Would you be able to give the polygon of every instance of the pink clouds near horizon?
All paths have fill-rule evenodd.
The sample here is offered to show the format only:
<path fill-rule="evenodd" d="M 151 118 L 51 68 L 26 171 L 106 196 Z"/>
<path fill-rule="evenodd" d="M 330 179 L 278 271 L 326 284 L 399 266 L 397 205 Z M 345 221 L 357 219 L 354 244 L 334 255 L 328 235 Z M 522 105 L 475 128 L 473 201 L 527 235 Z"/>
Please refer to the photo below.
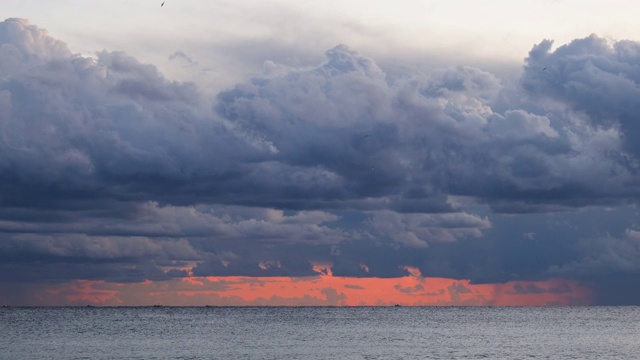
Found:
<path fill-rule="evenodd" d="M 176 306 L 391 306 L 397 304 L 404 306 L 529 306 L 592 305 L 593 292 L 590 288 L 576 281 L 563 279 L 551 279 L 543 281 L 513 281 L 501 284 L 474 284 L 469 281 L 444 278 L 428 278 L 420 276 L 408 276 L 397 278 L 356 278 L 322 275 L 314 277 L 295 278 L 287 277 L 267 277 L 263 278 L 235 276 L 223 277 L 190 277 L 165 281 L 149 281 L 125 284 L 102 281 L 75 280 L 61 286 L 38 290 L 34 289 L 28 305 L 37 306 L 149 306 L 153 305 Z"/>

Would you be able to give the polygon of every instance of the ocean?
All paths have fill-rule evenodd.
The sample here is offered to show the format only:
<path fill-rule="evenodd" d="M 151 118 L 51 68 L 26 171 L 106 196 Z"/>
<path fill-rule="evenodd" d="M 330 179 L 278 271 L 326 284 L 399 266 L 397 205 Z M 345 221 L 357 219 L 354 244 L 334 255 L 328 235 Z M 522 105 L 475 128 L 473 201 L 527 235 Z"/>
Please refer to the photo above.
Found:
<path fill-rule="evenodd" d="M 0 359 L 636 359 L 640 358 L 640 307 L 109 307 L 10 308 L 0 308 Z"/>

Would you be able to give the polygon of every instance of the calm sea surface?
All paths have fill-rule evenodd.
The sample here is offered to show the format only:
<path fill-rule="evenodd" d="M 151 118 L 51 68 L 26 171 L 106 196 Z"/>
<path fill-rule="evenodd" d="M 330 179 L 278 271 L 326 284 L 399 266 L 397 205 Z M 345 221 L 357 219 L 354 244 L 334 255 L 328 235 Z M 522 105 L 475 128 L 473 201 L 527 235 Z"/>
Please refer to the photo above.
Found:
<path fill-rule="evenodd" d="M 0 359 L 640 359 L 640 307 L 474 308 L 445 307 L 413 308 L 408 307 L 374 308 L 174 308 L 11 308 L 0 308 Z"/>

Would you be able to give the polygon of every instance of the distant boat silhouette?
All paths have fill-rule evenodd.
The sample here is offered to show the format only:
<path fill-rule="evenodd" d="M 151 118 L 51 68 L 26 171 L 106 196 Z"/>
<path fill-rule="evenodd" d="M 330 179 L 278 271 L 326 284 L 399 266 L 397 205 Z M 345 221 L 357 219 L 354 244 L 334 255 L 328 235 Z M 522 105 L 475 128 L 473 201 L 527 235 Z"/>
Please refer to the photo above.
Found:
<path fill-rule="evenodd" d="M 394 307 L 401 307 L 401 305 L 399 304 L 395 304 Z"/>

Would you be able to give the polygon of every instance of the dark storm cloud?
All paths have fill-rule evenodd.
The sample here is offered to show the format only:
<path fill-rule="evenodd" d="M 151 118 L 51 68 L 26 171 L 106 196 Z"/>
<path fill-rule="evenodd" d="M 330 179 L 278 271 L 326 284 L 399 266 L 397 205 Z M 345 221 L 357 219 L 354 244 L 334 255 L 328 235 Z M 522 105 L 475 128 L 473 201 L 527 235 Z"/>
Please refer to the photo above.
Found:
<path fill-rule="evenodd" d="M 597 126 L 614 127 L 619 126 L 625 141 L 625 148 L 638 156 L 639 149 L 638 126 L 637 116 L 640 106 L 637 100 L 640 93 L 640 65 L 640 44 L 632 41 L 612 41 L 592 35 L 587 38 L 576 40 L 551 52 L 552 41 L 546 40 L 539 44 L 530 52 L 523 80 L 524 87 L 536 96 L 570 105 L 575 111 L 584 112 L 587 121 Z"/>
<path fill-rule="evenodd" d="M 99 52 L 96 60 L 64 53 L 53 58 L 48 52 L 25 54 L 25 47 L 13 46 L 22 53 L 5 52 L 8 65 L 17 57 L 29 59 L 20 71 L 12 70 L 2 82 L 3 128 L 2 157 L 3 203 L 14 206 L 51 207 L 50 203 L 89 202 L 89 208 L 98 200 L 156 201 L 181 205 L 207 202 L 296 209 L 328 209 L 393 210 L 399 212 L 438 213 L 456 211 L 447 194 L 473 196 L 498 202 L 536 202 L 574 206 L 573 200 L 610 195 L 581 175 L 590 170 L 589 180 L 604 180 L 623 187 L 630 174 L 619 148 L 619 133 L 572 124 L 558 115 L 537 115 L 518 108 L 495 113 L 491 103 L 500 101 L 502 84 L 495 76 L 474 68 L 444 69 L 431 75 L 388 82 L 383 71 L 371 60 L 341 45 L 327 52 L 327 62 L 311 69 L 293 69 L 275 77 L 258 78 L 219 94 L 214 114 L 194 86 L 167 80 L 154 68 L 119 52 Z M 18 20 L 7 20 L 3 27 L 43 32 Z M 10 37 L 9 45 L 20 41 Z"/>
<path fill-rule="evenodd" d="M 511 84 L 505 88 L 499 79 L 478 69 L 464 67 L 435 71 L 428 76 L 414 76 L 390 81 L 375 63 L 342 45 L 327 52 L 327 63 L 311 69 L 294 69 L 283 75 L 255 79 L 220 94 L 216 108 L 218 114 L 233 121 L 237 130 L 271 153 L 278 162 L 298 167 L 320 166 L 338 179 L 341 198 L 387 198 L 398 204 L 393 210 L 411 212 L 447 212 L 446 194 L 478 197 L 504 212 L 543 211 L 620 201 L 636 189 L 628 182 L 633 175 L 629 156 L 622 148 L 622 135 L 617 129 L 594 126 L 573 112 L 535 107 L 529 93 Z"/>
<path fill-rule="evenodd" d="M 66 45 L 24 20 L 10 19 L 0 23 L 0 271 L 3 281 L 34 280 L 45 270 L 42 280 L 83 278 L 134 281 L 184 276 L 192 266 L 194 275 L 305 276 L 317 274 L 313 264 L 331 264 L 335 276 L 388 277 L 409 275 L 406 266 L 419 268 L 422 274 L 486 282 L 569 277 L 588 281 L 618 274 L 638 276 L 635 215 L 622 221 L 610 216 L 598 234 L 563 225 L 550 225 L 554 219 L 576 224 L 594 219 L 603 204 L 627 213 L 638 197 L 637 85 L 640 78 L 637 42 L 609 42 L 591 35 L 551 51 L 550 40 L 535 46 L 527 58 L 521 79 L 511 81 L 473 67 L 438 68 L 426 74 L 400 72 L 390 77 L 373 60 L 343 45 L 327 50 L 324 63 L 296 68 L 267 61 L 265 74 L 235 85 L 209 100 L 192 84 L 169 81 L 155 68 L 121 52 L 101 51 L 94 59 L 72 54 Z M 189 62 L 189 56 L 176 51 L 170 58 Z M 458 294 L 466 289 L 458 287 L 449 290 Z M 534 287 L 515 290 L 535 293 Z"/>

